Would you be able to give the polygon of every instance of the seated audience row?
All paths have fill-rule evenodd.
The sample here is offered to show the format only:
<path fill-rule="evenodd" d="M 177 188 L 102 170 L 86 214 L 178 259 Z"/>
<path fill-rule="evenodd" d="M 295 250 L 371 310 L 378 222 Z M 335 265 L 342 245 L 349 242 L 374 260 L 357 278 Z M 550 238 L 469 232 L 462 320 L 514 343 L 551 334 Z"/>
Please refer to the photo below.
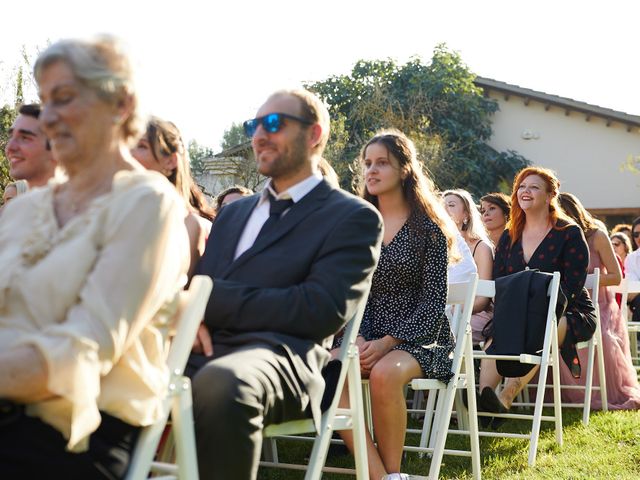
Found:
<path fill-rule="evenodd" d="M 515 177 L 511 198 L 498 192 L 482 196 L 479 210 L 468 191 L 453 189 L 438 195 L 431 179 L 423 173 L 413 142 L 399 130 L 380 131 L 362 147 L 360 199 L 340 190 L 336 173 L 322 155 L 329 136 L 329 114 L 319 98 L 305 91 L 276 91 L 244 126 L 252 144 L 259 172 L 269 179 L 261 194 L 234 186 L 218 195 L 214 212 L 192 178 L 185 145 L 175 124 L 152 116 L 141 136 L 136 93 L 127 56 L 114 38 L 100 37 L 90 41 L 62 41 L 51 45 L 37 60 L 34 71 L 43 105 L 20 109 L 6 149 L 13 176 L 24 180 L 5 187 L 5 204 L 14 197 L 0 218 L 0 308 L 0 466 L 10 478 L 45 476 L 54 469 L 66 478 L 123 478 L 140 428 L 156 421 L 166 382 L 165 351 L 175 296 L 194 272 L 211 276 L 215 286 L 189 362 L 194 374 L 194 407 L 201 478 L 256 478 L 263 426 L 292 419 L 319 418 L 328 339 L 348 321 L 371 283 L 358 340 L 362 376 L 370 380 L 376 443 L 368 436 L 370 478 L 405 479 L 400 471 L 407 420 L 403 386 L 416 377 L 450 380 L 454 340 L 445 311 L 448 281 L 464 281 L 472 271 L 487 281 L 530 269 L 560 273 L 563 304 L 558 326 L 564 384 L 584 385 L 580 369 L 586 358 L 576 352 L 575 344 L 591 337 L 595 328 L 595 308 L 584 286 L 587 273 L 601 268 L 600 308 L 610 409 L 640 408 L 640 390 L 630 358 L 627 330 L 610 288 L 623 277 L 615 252 L 622 257 L 629 278 L 640 278 L 640 254 L 630 252 L 620 233 L 610 237 L 572 194 L 560 193 L 560 181 L 547 168 L 527 167 Z M 493 360 L 481 364 L 479 404 L 485 410 L 503 414 L 537 370 L 509 379 L 498 395 L 495 388 L 502 379 Z M 497 343 L 492 301 L 477 299 L 472 320 L 473 341 L 494 349 Z M 640 243 L 639 218 L 630 226 L 634 248 Z M 563 392 L 566 401 L 581 401 L 579 392 Z M 36 144 L 20 163 L 26 141 Z M 348 447 L 354 447 L 350 433 L 341 432 Z M 54 179 L 56 161 L 65 173 Z M 66 282 L 56 281 L 64 269 Z"/>

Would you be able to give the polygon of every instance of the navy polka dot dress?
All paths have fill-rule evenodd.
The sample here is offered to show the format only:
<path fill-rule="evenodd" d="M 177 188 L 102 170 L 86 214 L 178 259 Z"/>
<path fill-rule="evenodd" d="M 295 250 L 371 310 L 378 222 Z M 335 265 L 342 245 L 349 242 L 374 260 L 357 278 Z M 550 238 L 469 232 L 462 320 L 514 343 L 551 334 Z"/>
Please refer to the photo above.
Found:
<path fill-rule="evenodd" d="M 425 377 L 448 381 L 451 377 L 452 355 L 454 344 L 449 322 L 444 314 L 447 292 L 447 250 L 446 237 L 435 223 L 423 215 L 415 219 L 407 221 L 388 245 L 383 245 L 379 262 L 373 277 L 371 289 L 359 333 L 367 340 L 374 340 L 388 335 L 404 341 L 394 348 L 406 351 L 418 361 Z M 418 221 L 421 232 L 417 234 L 414 224 Z"/>

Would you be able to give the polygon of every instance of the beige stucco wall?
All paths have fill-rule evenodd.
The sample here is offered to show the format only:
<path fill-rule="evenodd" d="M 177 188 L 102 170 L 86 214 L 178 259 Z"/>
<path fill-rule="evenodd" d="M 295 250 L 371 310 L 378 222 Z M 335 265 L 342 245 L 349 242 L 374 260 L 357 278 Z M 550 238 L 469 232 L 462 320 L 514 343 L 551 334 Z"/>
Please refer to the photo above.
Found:
<path fill-rule="evenodd" d="M 507 102 L 501 93 L 491 92 L 490 96 L 499 102 L 500 110 L 493 117 L 493 136 L 489 144 L 498 151 L 515 150 L 535 164 L 556 170 L 562 183 L 562 190 L 573 193 L 579 197 L 587 208 L 640 208 L 640 174 L 634 174 L 620 169 L 630 155 L 640 156 L 640 133 L 636 127 L 627 133 L 627 126 L 614 122 L 607 128 L 605 119 L 593 117 L 587 122 L 585 114 L 572 111 L 567 117 L 564 109 L 552 106 L 546 112 L 543 104 L 532 100 L 526 106 L 523 99 L 512 95 Z M 522 137 L 525 131 L 533 137 L 527 140 Z"/>

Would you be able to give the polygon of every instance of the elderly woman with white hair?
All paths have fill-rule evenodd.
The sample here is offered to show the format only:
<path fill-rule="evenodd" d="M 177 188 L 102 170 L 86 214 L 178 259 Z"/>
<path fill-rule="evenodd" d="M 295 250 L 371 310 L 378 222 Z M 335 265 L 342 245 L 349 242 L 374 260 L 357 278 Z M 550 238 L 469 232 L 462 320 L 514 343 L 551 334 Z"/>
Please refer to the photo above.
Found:
<path fill-rule="evenodd" d="M 14 199 L 4 211 L 0 229 L 0 468 L 4 478 L 121 478 L 126 474 L 133 445 L 141 427 L 157 420 L 168 373 L 165 364 L 167 327 L 176 295 L 186 281 L 189 249 L 184 220 L 187 208 L 164 176 L 144 169 L 130 156 L 129 147 L 139 135 L 137 100 L 129 61 L 118 41 L 108 36 L 85 41 L 67 40 L 50 45 L 38 58 L 34 70 L 42 105 L 41 126 L 66 177 Z"/>

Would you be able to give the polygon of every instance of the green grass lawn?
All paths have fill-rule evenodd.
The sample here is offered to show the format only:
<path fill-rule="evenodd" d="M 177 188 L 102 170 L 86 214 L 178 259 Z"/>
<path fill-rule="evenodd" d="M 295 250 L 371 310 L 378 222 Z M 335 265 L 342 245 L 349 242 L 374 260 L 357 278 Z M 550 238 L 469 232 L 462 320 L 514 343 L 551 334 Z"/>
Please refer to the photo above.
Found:
<path fill-rule="evenodd" d="M 563 413 L 564 443 L 560 448 L 556 443 L 552 423 L 543 422 L 536 465 L 529 468 L 527 461 L 529 442 L 524 439 L 480 438 L 482 479 L 576 479 L 640 479 L 640 411 L 592 412 L 589 426 L 583 426 L 581 420 L 581 410 L 574 409 Z M 445 456 L 440 475 L 441 479 L 471 479 L 470 458 Z M 311 442 L 278 441 L 278 450 L 281 461 L 299 463 L 310 453 Z M 419 458 L 417 453 L 407 453 L 403 463 L 403 472 L 427 476 L 430 460 Z M 302 479 L 305 472 L 265 469 L 259 473 L 259 480 L 285 480 Z M 469 440 L 458 435 L 448 435 L 447 448 L 467 448 Z M 504 424 L 500 429 L 506 431 L 526 431 L 527 422 L 513 420 Z M 327 465 L 347 467 L 353 467 L 351 456 L 341 456 L 327 460 Z M 335 474 L 324 474 L 323 479 L 343 479 L 355 477 Z M 419 439 L 411 434 L 407 442 L 415 446 Z"/>

